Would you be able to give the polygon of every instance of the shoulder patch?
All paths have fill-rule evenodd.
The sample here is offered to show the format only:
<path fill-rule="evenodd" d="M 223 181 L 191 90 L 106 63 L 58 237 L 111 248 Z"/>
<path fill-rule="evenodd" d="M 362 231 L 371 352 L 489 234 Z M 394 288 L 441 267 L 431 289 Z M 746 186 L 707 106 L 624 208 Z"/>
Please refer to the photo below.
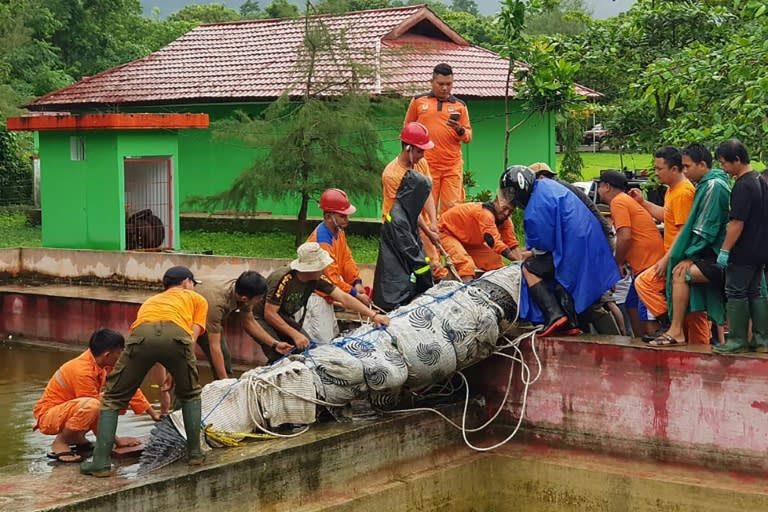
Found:
<path fill-rule="evenodd" d="M 333 245 L 334 235 L 328 228 L 325 224 L 321 224 L 316 231 L 316 242 L 319 244 L 324 244 Z"/>

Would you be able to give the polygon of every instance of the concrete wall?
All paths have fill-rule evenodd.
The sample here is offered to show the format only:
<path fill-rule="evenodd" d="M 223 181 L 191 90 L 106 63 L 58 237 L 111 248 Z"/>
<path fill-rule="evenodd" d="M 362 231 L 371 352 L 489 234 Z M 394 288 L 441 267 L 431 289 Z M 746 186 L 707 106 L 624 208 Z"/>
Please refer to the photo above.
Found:
<path fill-rule="evenodd" d="M 254 270 L 266 275 L 279 266 L 287 264 L 289 260 L 165 253 L 143 252 L 107 252 L 103 251 L 36 248 L 16 248 L 12 249 L 0 249 L 0 275 L 4 274 L 20 278 L 36 278 L 48 281 L 91 282 L 104 284 L 131 285 L 159 287 L 162 276 L 166 269 L 175 265 L 183 265 L 189 267 L 196 276 L 214 275 L 235 276 L 246 270 Z M 360 265 L 361 274 L 364 282 L 368 283 L 372 282 L 374 265 Z"/>
<path fill-rule="evenodd" d="M 768 358 L 762 355 L 726 356 L 712 354 L 707 346 L 654 350 L 639 343 L 627 344 L 626 338 L 599 341 L 581 338 L 537 340 L 536 347 L 542 363 L 541 377 L 529 390 L 524 418 L 528 436 L 554 444 L 586 448 L 638 458 L 689 463 L 724 469 L 768 469 Z M 474 389 L 485 392 L 490 399 L 489 409 L 495 410 L 506 386 L 508 362 L 495 358 L 483 362 L 474 372 Z M 504 407 L 507 422 L 512 423 L 520 411 L 522 387 L 517 383 Z M 536 364 L 527 342 L 525 351 L 528 364 Z"/>

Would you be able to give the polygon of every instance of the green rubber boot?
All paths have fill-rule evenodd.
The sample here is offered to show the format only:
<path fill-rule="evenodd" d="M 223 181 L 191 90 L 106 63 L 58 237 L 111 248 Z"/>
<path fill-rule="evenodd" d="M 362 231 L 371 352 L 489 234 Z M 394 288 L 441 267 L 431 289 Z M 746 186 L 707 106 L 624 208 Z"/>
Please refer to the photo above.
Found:
<path fill-rule="evenodd" d="M 201 399 L 197 399 L 188 401 L 182 404 L 182 412 L 187 440 L 188 465 L 199 465 L 204 462 L 205 456 L 201 449 L 200 441 L 201 419 Z"/>
<path fill-rule="evenodd" d="M 81 474 L 91 475 L 97 477 L 107 477 L 112 475 L 111 455 L 118 423 L 118 411 L 114 410 L 101 410 L 98 425 L 98 433 L 92 460 L 81 463 L 80 470 Z"/>
<path fill-rule="evenodd" d="M 752 340 L 751 347 L 757 352 L 768 353 L 768 298 L 762 297 L 758 297 L 749 300 L 750 315 L 752 320 Z"/>
<path fill-rule="evenodd" d="M 748 299 L 729 299 L 726 305 L 729 329 L 729 333 L 726 337 L 726 343 L 723 345 L 716 345 L 712 347 L 713 352 L 724 354 L 741 353 L 750 351 L 750 347 L 747 339 L 748 328 L 750 317 L 750 305 Z"/>

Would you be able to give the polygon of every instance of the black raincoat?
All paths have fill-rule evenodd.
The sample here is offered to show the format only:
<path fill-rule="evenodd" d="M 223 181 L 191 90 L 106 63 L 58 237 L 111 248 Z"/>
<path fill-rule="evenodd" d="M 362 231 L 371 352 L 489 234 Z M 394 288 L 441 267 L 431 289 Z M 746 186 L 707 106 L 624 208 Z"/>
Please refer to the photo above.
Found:
<path fill-rule="evenodd" d="M 418 220 L 425 203 L 431 192 L 431 181 L 423 175 L 413 170 L 408 170 L 403 177 L 397 192 L 394 204 L 382 225 L 379 250 L 374 279 L 373 300 L 377 306 L 387 311 L 407 303 L 417 295 L 422 293 L 433 285 L 431 269 L 425 255 L 419 232 Z"/>

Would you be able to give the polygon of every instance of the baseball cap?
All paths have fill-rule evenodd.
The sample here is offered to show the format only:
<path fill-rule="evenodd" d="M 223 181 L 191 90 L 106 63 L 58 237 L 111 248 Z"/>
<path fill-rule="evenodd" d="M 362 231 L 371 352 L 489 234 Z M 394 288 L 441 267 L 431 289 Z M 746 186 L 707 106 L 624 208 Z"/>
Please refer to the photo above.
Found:
<path fill-rule="evenodd" d="M 190 269 L 184 266 L 175 266 L 168 269 L 163 276 L 163 284 L 166 289 L 171 287 L 180 285 L 185 279 L 191 279 L 196 284 L 200 284 L 202 281 L 195 280 L 194 276 Z"/>
<path fill-rule="evenodd" d="M 608 184 L 623 191 L 626 191 L 628 186 L 628 181 L 625 175 L 618 171 L 612 170 L 608 170 L 601 173 L 598 180 L 599 184 L 603 182 Z"/>

